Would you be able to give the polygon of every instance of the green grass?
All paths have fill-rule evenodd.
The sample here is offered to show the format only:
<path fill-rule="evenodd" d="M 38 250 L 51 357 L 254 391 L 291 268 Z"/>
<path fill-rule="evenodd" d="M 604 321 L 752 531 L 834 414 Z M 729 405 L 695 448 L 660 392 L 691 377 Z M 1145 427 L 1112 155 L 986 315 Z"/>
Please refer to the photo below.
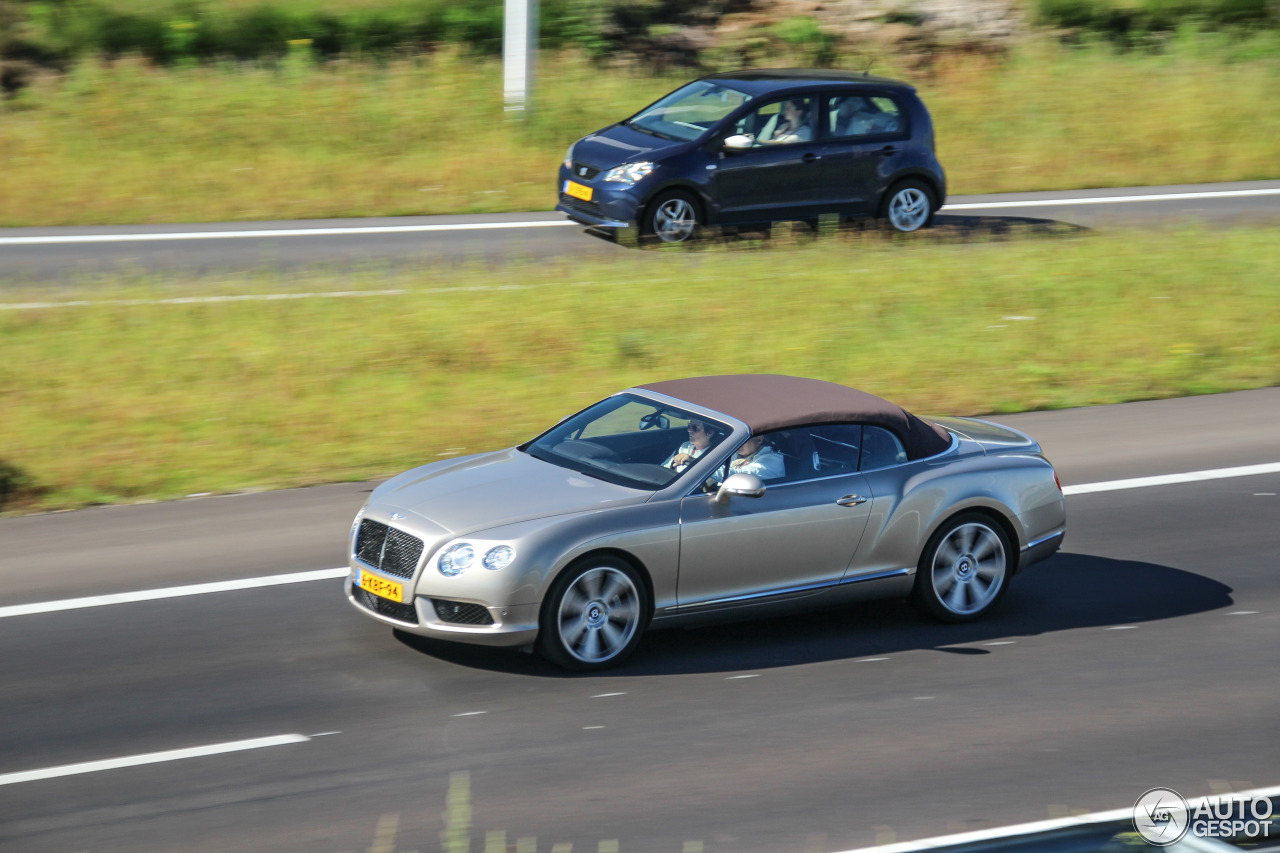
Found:
<path fill-rule="evenodd" d="M 780 238 L 771 249 L 642 252 L 626 265 L 587 261 L 506 266 L 499 277 L 479 266 L 441 277 L 437 270 L 306 277 L 267 272 L 248 278 L 96 280 L 58 291 L 57 300 L 91 300 L 81 307 L 0 308 L 0 461 L 32 478 L 43 493 L 9 505 L 26 510 L 372 478 L 447 456 L 511 445 L 603 395 L 636 383 L 717 372 L 779 372 L 817 377 L 860 387 L 922 412 L 965 414 L 1074 406 L 1258 387 L 1280 382 L 1280 243 L 1270 229 L 1128 233 L 983 244 L 846 235 L 799 246 Z M 402 288 L 406 294 L 346 298 L 153 304 L 169 297 Z M 14 296 L 6 289 L 7 303 L 45 297 L 36 291 Z"/>
<path fill-rule="evenodd" d="M 533 210 L 553 207 L 555 169 L 569 142 L 640 107 L 682 82 L 683 75 L 653 76 L 599 68 L 572 54 L 543 54 L 535 118 L 527 124 L 503 121 L 500 64 L 445 52 L 381 65 L 338 62 L 317 66 L 302 52 L 275 66 L 230 65 L 160 69 L 135 60 L 78 64 L 66 78 L 43 78 L 10 101 L 0 101 L 0 149 L 5 156 L 0 226 L 302 218 Z M 1007 59 L 944 57 L 927 76 L 879 64 L 876 70 L 915 80 L 934 114 L 940 152 L 954 194 L 1259 179 L 1280 177 L 1280 111 L 1273 108 L 1280 81 L 1280 51 L 1262 35 L 1248 47 L 1199 35 L 1178 41 L 1162 56 L 1031 42 Z"/>

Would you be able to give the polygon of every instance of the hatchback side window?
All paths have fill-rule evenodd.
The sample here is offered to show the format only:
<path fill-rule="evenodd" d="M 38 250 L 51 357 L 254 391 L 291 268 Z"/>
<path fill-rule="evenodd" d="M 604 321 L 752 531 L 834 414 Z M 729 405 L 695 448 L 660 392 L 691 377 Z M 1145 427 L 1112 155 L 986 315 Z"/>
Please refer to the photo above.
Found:
<path fill-rule="evenodd" d="M 735 126 L 735 133 L 747 135 L 752 138 L 755 146 L 802 143 L 813 141 L 813 97 L 795 97 L 769 103 L 738 120 Z"/>
<path fill-rule="evenodd" d="M 863 442 L 860 458 L 860 470 L 866 471 L 906 462 L 907 455 L 899 438 L 887 429 L 867 425 L 863 430 Z"/>
<path fill-rule="evenodd" d="M 839 95 L 826 98 L 822 112 L 824 119 L 824 130 L 829 137 L 859 137 L 901 133 L 906 127 L 900 106 L 891 98 L 881 96 Z"/>

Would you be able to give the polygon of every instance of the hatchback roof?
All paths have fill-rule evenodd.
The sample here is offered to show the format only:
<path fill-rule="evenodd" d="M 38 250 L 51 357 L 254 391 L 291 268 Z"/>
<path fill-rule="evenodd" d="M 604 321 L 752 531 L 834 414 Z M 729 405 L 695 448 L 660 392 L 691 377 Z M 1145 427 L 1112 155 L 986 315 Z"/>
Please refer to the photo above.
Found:
<path fill-rule="evenodd" d="M 755 96 L 776 92 L 780 93 L 820 85 L 824 87 L 832 85 L 861 85 L 879 88 L 891 87 L 914 91 L 914 87 L 902 81 L 856 72 L 828 69 L 752 69 L 733 72 L 718 73 L 702 78 L 727 84 Z"/>
<path fill-rule="evenodd" d="M 874 395 L 842 385 L 815 379 L 771 374 L 746 374 L 696 377 L 658 382 L 636 387 L 643 390 L 661 394 L 731 416 L 745 423 L 754 434 L 807 425 L 856 422 L 882 426 L 894 432 L 903 442 L 909 458 L 915 459 L 933 455 L 946 449 L 951 441 L 949 434 L 940 427 L 926 422 L 892 403 Z"/>

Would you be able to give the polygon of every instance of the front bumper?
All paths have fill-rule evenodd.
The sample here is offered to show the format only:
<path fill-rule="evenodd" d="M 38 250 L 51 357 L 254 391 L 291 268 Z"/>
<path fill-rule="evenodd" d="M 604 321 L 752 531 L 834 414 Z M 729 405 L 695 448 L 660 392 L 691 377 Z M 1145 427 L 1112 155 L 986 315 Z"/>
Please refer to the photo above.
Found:
<path fill-rule="evenodd" d="M 400 604 L 379 598 L 355 586 L 349 576 L 345 583 L 346 596 L 353 607 L 364 615 L 409 633 L 445 640 L 480 645 L 513 647 L 533 644 L 538 632 L 538 604 L 491 606 L 478 602 L 446 602 L 447 605 L 460 604 L 486 612 L 492 624 L 466 624 L 442 619 L 434 600 L 425 596 L 415 596 L 412 601 Z"/>
<path fill-rule="evenodd" d="M 590 180 L 576 177 L 561 166 L 558 185 L 559 201 L 555 209 L 576 222 L 592 227 L 612 229 L 624 229 L 636 226 L 639 220 L 641 205 L 639 201 L 640 193 L 638 186 L 602 182 L 597 178 Z M 585 201 L 564 193 L 565 182 L 570 180 L 592 189 L 592 200 Z"/>

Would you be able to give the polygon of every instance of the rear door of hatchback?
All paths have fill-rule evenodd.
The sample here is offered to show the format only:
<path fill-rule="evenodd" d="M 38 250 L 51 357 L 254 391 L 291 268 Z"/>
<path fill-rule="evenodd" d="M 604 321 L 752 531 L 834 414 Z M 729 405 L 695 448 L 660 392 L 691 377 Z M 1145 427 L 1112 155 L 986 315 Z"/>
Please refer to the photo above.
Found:
<path fill-rule="evenodd" d="M 846 215 L 872 216 L 877 213 L 874 207 L 887 182 L 898 170 L 898 165 L 910 141 L 909 105 L 893 92 L 858 88 L 823 93 L 818 113 L 822 146 L 822 190 L 827 208 Z"/>

